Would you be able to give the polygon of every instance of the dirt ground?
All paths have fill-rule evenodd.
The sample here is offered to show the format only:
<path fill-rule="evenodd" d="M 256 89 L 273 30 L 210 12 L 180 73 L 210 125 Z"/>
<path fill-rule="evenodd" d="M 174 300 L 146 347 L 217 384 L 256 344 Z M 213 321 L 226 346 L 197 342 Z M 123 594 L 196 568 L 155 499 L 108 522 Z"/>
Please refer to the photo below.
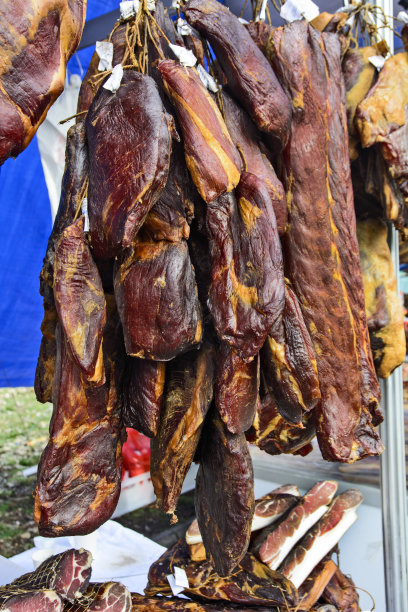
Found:
<path fill-rule="evenodd" d="M 52 410 L 51 404 L 41 404 L 37 402 L 32 388 L 0 389 L 0 554 L 8 558 L 33 546 L 33 537 L 38 534 L 37 527 L 33 519 L 33 496 L 36 476 L 23 477 L 23 470 L 38 463 L 41 453 L 48 440 L 48 428 Z M 139 532 L 165 546 L 169 546 L 177 540 L 194 517 L 194 504 L 192 492 L 180 497 L 178 509 L 179 522 L 171 527 L 169 517 L 155 508 L 153 504 L 127 514 L 118 519 L 120 523 Z"/>

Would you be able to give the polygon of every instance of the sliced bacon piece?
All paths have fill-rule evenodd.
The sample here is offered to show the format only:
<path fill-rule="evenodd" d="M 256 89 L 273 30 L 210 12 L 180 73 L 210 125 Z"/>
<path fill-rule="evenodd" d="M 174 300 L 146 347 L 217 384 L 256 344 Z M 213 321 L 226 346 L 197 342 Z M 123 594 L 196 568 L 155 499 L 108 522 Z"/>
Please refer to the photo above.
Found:
<path fill-rule="evenodd" d="M 254 546 L 255 553 L 261 561 L 268 565 L 271 569 L 275 570 L 279 567 L 290 551 L 295 545 L 307 532 L 325 513 L 337 490 L 337 483 L 333 481 L 322 481 L 313 486 L 304 496 L 296 506 L 280 524 L 274 529 L 262 532 Z"/>
<path fill-rule="evenodd" d="M 363 501 L 363 497 L 360 491 L 356 489 L 350 489 L 337 496 L 327 512 L 312 528 L 289 554 L 278 570 L 298 588 L 319 562 L 338 542 L 344 534 L 353 524 L 357 519 L 356 510 Z"/>
<path fill-rule="evenodd" d="M 252 532 L 266 527 L 274 523 L 286 513 L 287 511 L 298 503 L 300 494 L 297 485 L 284 485 L 275 489 L 269 493 L 256 500 L 254 513 L 251 530 Z"/>
<path fill-rule="evenodd" d="M 255 508 L 251 528 L 251 532 L 261 529 L 275 522 L 288 510 L 298 502 L 300 494 L 297 485 L 284 485 L 277 488 L 255 501 Z M 197 519 L 194 519 L 187 530 L 185 537 L 187 544 L 191 546 L 202 543 L 202 537 L 199 528 Z"/>
<path fill-rule="evenodd" d="M 11 583 L 10 588 L 22 589 L 50 589 L 54 591 L 64 599 L 72 602 L 81 597 L 83 593 L 88 586 L 91 574 L 91 569 L 92 557 L 91 553 L 81 548 L 80 550 L 71 549 L 52 556 L 47 559 L 34 571 L 23 575 Z"/>

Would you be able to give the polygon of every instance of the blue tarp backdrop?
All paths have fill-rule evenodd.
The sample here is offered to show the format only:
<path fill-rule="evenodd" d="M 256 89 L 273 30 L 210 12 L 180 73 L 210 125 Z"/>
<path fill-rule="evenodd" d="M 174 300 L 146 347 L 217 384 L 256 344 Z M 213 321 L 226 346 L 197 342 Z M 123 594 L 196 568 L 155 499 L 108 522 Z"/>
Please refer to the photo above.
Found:
<path fill-rule="evenodd" d="M 39 276 L 49 234 L 51 230 L 51 210 L 36 137 L 26 149 L 16 160 L 8 159 L 0 169 L 0 368 L 0 386 L 32 386 L 41 337 L 40 326 L 43 314 L 42 307 L 42 299 L 39 293 Z M 119 0 L 88 0 L 87 15 L 88 20 L 118 8 Z M 94 48 L 80 50 L 70 61 L 68 67 L 70 72 L 80 73 L 80 64 L 85 72 Z"/>

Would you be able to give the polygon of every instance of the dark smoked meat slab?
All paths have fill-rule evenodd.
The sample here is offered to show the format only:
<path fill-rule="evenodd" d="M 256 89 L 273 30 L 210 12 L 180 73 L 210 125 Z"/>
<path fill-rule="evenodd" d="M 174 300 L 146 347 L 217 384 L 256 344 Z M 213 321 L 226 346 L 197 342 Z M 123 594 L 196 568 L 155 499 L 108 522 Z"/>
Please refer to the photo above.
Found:
<path fill-rule="evenodd" d="M 54 269 L 54 295 L 57 311 L 64 330 L 73 360 L 84 375 L 89 381 L 101 382 L 103 374 L 102 338 L 106 320 L 105 297 L 98 269 L 94 261 L 84 233 L 84 226 L 85 218 L 82 216 L 63 231 L 55 250 Z"/>
<path fill-rule="evenodd" d="M 194 186 L 185 164 L 182 145 L 174 141 L 167 182 L 160 198 L 152 208 L 149 213 L 143 226 L 143 230 L 154 240 L 164 240 L 177 242 L 183 239 L 188 239 L 190 232 L 189 224 L 194 216 L 194 198 L 198 196 Z"/>
<path fill-rule="evenodd" d="M 81 597 L 83 593 L 88 586 L 91 574 L 91 569 L 92 557 L 91 553 L 83 549 L 70 549 L 64 552 L 54 555 L 45 560 L 39 567 L 32 572 L 22 575 L 7 586 L 11 589 L 50 589 L 56 592 L 63 599 L 72 602 Z"/>
<path fill-rule="evenodd" d="M 152 206 L 159 198 L 167 180 L 171 148 L 171 132 L 174 121 L 166 114 L 153 79 L 133 70 L 125 70 L 119 90 L 114 94 L 101 87 L 95 97 L 87 114 L 86 123 L 90 162 L 89 177 L 88 202 L 92 247 L 96 258 L 106 259 L 115 256 L 125 247 L 130 245 Z"/>
<path fill-rule="evenodd" d="M 196 479 L 195 506 L 199 528 L 207 555 L 217 573 L 221 576 L 228 576 L 241 560 L 247 551 L 248 547 L 254 510 L 253 466 L 244 434 L 231 434 L 215 411 L 213 411 L 206 422 L 200 443 L 200 464 Z"/>
<path fill-rule="evenodd" d="M 275 608 L 270 606 L 295 606 L 297 602 L 297 592 L 292 583 L 260 562 L 252 555 L 247 553 L 239 564 L 229 576 L 221 577 L 214 570 L 208 561 L 195 562 L 190 559 L 188 548 L 184 540 L 179 540 L 156 561 L 150 568 L 148 576 L 148 584 L 145 590 L 146 596 L 154 596 L 158 594 L 168 595 L 172 594 L 167 578 L 168 574 L 173 574 L 175 567 L 183 568 L 187 575 L 190 587 L 182 592 L 189 597 L 203 601 L 230 602 L 236 604 L 239 610 L 246 610 L 245 606 L 254 606 L 254 610 L 262 610 L 261 605 L 274 612 Z"/>
<path fill-rule="evenodd" d="M 279 412 L 275 399 L 272 394 L 268 393 L 262 397 L 258 403 L 257 411 L 252 428 L 245 434 L 248 440 L 255 443 L 262 450 L 269 454 L 274 455 L 283 453 L 290 454 L 307 454 L 310 452 L 309 445 L 316 433 L 315 415 L 313 410 L 303 415 L 301 423 L 302 427 L 290 423 L 283 418 Z"/>
<path fill-rule="evenodd" d="M 151 441 L 151 477 L 158 504 L 165 512 L 174 516 L 176 506 L 186 474 L 193 460 L 200 437 L 205 417 L 209 408 L 213 394 L 214 359 L 213 349 L 206 344 L 198 351 L 192 351 L 171 361 L 167 366 L 164 398 L 158 433 Z"/>
<path fill-rule="evenodd" d="M 55 336 L 58 319 L 58 315 L 56 310 L 53 291 L 48 284 L 42 285 L 44 316 L 41 325 L 41 330 L 42 336 L 35 374 L 34 384 L 34 388 L 37 400 L 42 403 L 48 402 L 52 400 L 52 389 L 56 356 L 56 340 Z"/>
<path fill-rule="evenodd" d="M 252 424 L 256 411 L 258 398 L 259 384 L 259 357 L 254 358 L 250 363 L 245 363 L 240 357 L 235 350 L 225 343 L 221 343 L 216 355 L 215 402 L 216 407 L 222 419 L 231 433 L 242 433 L 249 429 Z"/>
<path fill-rule="evenodd" d="M 223 102 L 225 114 L 225 121 L 232 140 L 237 147 L 241 155 L 245 171 L 254 174 L 264 182 L 270 196 L 274 210 L 279 234 L 282 236 L 284 232 L 287 218 L 287 211 L 286 198 L 283 186 L 277 177 L 274 169 L 268 158 L 261 151 L 259 144 L 261 138 L 259 133 L 245 111 L 229 96 L 223 91 Z"/>
<path fill-rule="evenodd" d="M 227 612 L 230 610 L 239 610 L 239 612 L 270 612 L 276 612 L 275 608 L 268 608 L 257 606 L 256 608 L 239 605 L 239 607 L 230 603 L 205 603 L 177 597 L 162 597 L 164 596 L 150 597 L 144 596 L 137 593 L 132 593 L 132 612 L 150 612 L 154 611 L 183 612 Z"/>
<path fill-rule="evenodd" d="M 317 371 L 316 354 L 296 296 L 290 287 L 285 285 L 285 305 L 282 317 L 272 326 L 261 353 L 261 365 L 264 381 L 269 391 L 273 393 L 279 412 L 284 418 L 292 423 L 300 423 L 302 419 L 302 414 L 315 407 L 321 396 Z"/>
<path fill-rule="evenodd" d="M 244 173 L 235 194 L 222 195 L 217 201 L 207 205 L 207 225 L 212 263 L 210 292 L 208 305 L 219 337 L 236 349 L 242 359 L 249 361 L 258 353 L 264 342 L 272 325 L 281 317 L 284 306 L 284 280 L 281 247 L 272 205 L 267 189 L 260 179 L 249 173 Z"/>
<path fill-rule="evenodd" d="M 195 346 L 201 341 L 202 331 L 202 319 L 194 273 L 190 258 L 186 240 L 175 243 L 164 241 L 139 242 L 124 256 L 122 265 L 117 264 L 114 282 L 115 294 L 122 323 L 127 354 L 132 356 L 166 361 Z"/>
<path fill-rule="evenodd" d="M 31 612 L 35 610 L 35 612 L 63 612 L 63 602 L 56 592 L 48 589 L 36 590 L 23 590 L 19 589 L 15 590 L 11 590 L 8 585 L 5 587 L 0 587 L 0 609 L 9 612 Z"/>
<path fill-rule="evenodd" d="M 83 121 L 85 112 L 87 112 L 103 80 L 97 78 L 99 73 L 98 67 L 100 60 L 99 56 L 95 51 L 91 59 L 90 63 L 82 81 L 78 95 L 77 114 L 78 114 L 77 121 Z M 122 63 L 125 55 L 126 43 L 126 32 L 128 24 L 119 24 L 111 35 L 110 41 L 113 45 L 113 51 L 112 66 Z"/>
<path fill-rule="evenodd" d="M 132 604 L 131 595 L 127 588 L 120 583 L 116 582 L 107 582 L 90 584 L 81 598 L 73 603 L 66 604 L 63 612 L 132 612 Z"/>
<path fill-rule="evenodd" d="M 238 151 L 232 142 L 222 116 L 214 100 L 202 83 L 196 70 L 184 67 L 174 60 L 164 60 L 159 63 L 158 68 L 163 79 L 165 90 L 175 109 L 183 137 L 186 163 L 194 183 L 203 199 L 209 203 L 225 192 L 230 192 L 238 184 L 241 171 L 241 161 Z"/>
<path fill-rule="evenodd" d="M 319 33 L 304 22 L 297 21 L 275 31 L 275 47 L 274 64 L 283 84 L 293 101 L 294 109 L 290 140 L 284 154 L 289 207 L 289 217 L 284 250 L 286 273 L 298 298 L 315 348 L 322 401 L 318 406 L 317 432 L 320 448 L 325 459 L 351 462 L 368 455 L 377 455 L 384 449 L 373 425 L 379 423 L 379 387 L 371 357 L 364 307 L 364 298 L 359 260 L 348 150 L 344 87 L 341 73 L 340 44 L 335 35 Z"/>
<path fill-rule="evenodd" d="M 125 426 L 135 429 L 140 432 L 149 437 L 153 437 L 157 434 L 163 395 L 165 379 L 165 362 L 161 362 L 130 357 L 127 357 L 127 370 L 123 393 L 124 397 L 123 416 Z"/>
<path fill-rule="evenodd" d="M 80 123 L 68 129 L 65 159 L 65 169 L 62 181 L 60 202 L 51 233 L 49 238 L 40 276 L 40 292 L 43 297 L 44 317 L 41 326 L 42 337 L 36 371 L 34 386 L 37 400 L 43 403 L 51 400 L 53 379 L 56 355 L 55 330 L 58 319 L 52 288 L 54 284 L 54 258 L 56 245 L 61 236 L 62 231 L 73 222 L 76 212 L 84 197 L 88 175 L 88 157 L 84 124 Z"/>
<path fill-rule="evenodd" d="M 123 438 L 121 418 L 120 389 L 123 364 L 123 338 L 113 296 L 107 296 L 107 309 L 108 315 L 103 338 L 104 365 L 106 382 L 100 387 L 85 387 L 79 370 L 72 360 L 60 324 L 57 330 L 57 357 L 54 380 L 53 399 L 54 408 L 50 428 L 50 439 L 42 455 L 38 469 L 34 517 L 43 536 L 79 535 L 92 532 L 109 518 L 115 509 L 119 496 L 122 470 L 121 459 L 121 449 Z"/>
<path fill-rule="evenodd" d="M 338 567 L 323 592 L 322 599 L 329 604 L 333 605 L 338 609 L 345 612 L 360 612 L 358 593 L 352 580 L 350 577 L 344 575 Z"/>
<path fill-rule="evenodd" d="M 254 42 L 245 27 L 229 9 L 215 0 L 190 0 L 184 8 L 185 15 L 189 23 L 208 39 L 227 78 L 229 88 L 235 97 L 246 109 L 259 129 L 270 134 L 281 144 L 285 145 L 288 139 L 291 116 L 291 109 L 290 102 L 283 90 L 269 62 Z"/>
<path fill-rule="evenodd" d="M 31 141 L 39 126 L 43 122 L 50 107 L 64 90 L 66 65 L 79 43 L 85 21 L 86 1 L 82 0 L 41 1 L 35 0 L 17 0 L 13 2 L 2 2 L 0 10 L 0 38 L 2 42 L 0 50 L 0 165 L 9 157 L 16 157 Z"/>
<path fill-rule="evenodd" d="M 60 202 L 51 233 L 48 242 L 42 270 L 40 276 L 41 281 L 46 283 L 53 288 L 54 276 L 54 259 L 55 249 L 58 242 L 64 229 L 73 222 L 77 211 L 80 207 L 86 192 L 86 188 L 88 177 L 88 156 L 86 140 L 86 133 L 84 123 L 80 122 L 70 128 L 67 134 L 67 141 L 65 155 L 65 168 L 62 180 Z"/>

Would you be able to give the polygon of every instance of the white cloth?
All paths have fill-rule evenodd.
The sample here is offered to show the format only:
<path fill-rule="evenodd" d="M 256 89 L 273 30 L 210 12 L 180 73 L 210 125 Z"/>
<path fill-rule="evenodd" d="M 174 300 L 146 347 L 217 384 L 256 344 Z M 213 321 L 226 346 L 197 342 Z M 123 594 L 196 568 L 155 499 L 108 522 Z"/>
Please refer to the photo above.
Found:
<path fill-rule="evenodd" d="M 86 536 L 77 536 L 50 538 L 46 538 L 39 536 L 34 538 L 35 547 L 16 556 L 9 560 L 21 567 L 20 575 L 34 569 L 33 555 L 38 558 L 47 558 L 47 551 L 51 555 L 61 552 L 70 548 L 84 548 L 92 553 L 93 558 L 91 579 L 93 582 L 118 581 L 125 585 L 128 589 L 142 594 L 147 582 L 147 576 L 150 566 L 166 549 L 158 544 L 138 533 L 121 525 L 115 521 L 109 520 L 93 533 Z"/>
<path fill-rule="evenodd" d="M 73 74 L 70 79 L 61 95 L 51 107 L 46 118 L 37 131 L 38 146 L 51 205 L 51 209 L 52 219 L 54 219 L 59 204 L 61 189 L 61 183 L 65 165 L 65 157 L 66 137 L 68 129 L 73 125 L 74 120 L 60 125 L 59 121 L 76 114 L 78 95 L 81 82 L 79 75 Z"/>

